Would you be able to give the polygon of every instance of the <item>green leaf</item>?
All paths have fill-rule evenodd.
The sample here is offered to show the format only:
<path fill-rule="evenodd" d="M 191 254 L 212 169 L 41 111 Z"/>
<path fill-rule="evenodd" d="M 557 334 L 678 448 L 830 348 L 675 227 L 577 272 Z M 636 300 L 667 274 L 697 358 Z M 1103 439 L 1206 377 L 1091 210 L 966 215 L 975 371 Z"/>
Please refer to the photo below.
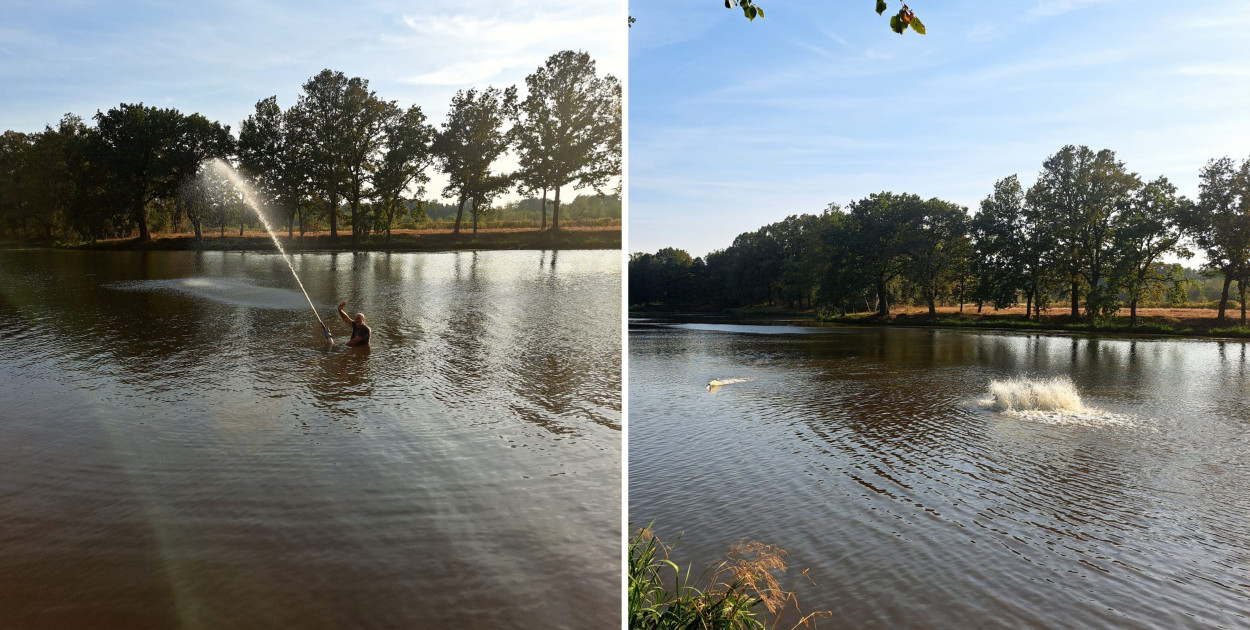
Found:
<path fill-rule="evenodd" d="M 725 0 L 725 8 L 730 10 L 731 6 L 730 0 Z"/>
<path fill-rule="evenodd" d="M 758 16 L 761 18 L 765 18 L 763 9 L 760 9 L 757 7 Z"/>
<path fill-rule="evenodd" d="M 902 34 L 904 29 L 906 26 L 899 17 L 896 15 L 891 17 L 890 22 L 890 27 L 895 33 Z"/>
<path fill-rule="evenodd" d="M 885 0 L 877 0 L 876 5 L 876 11 L 879 15 L 884 13 L 888 9 L 887 4 Z"/>
<path fill-rule="evenodd" d="M 924 35 L 926 34 L 925 26 L 923 24 L 917 17 L 913 17 L 911 21 L 910 26 L 913 30 L 919 34 Z"/>

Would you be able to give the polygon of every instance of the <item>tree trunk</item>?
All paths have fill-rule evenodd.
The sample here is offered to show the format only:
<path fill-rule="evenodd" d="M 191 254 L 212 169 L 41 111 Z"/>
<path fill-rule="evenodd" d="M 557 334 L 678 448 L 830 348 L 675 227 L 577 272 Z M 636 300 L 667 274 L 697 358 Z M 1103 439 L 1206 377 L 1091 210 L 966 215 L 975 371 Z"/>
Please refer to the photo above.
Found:
<path fill-rule="evenodd" d="M 138 223 L 140 231 L 139 242 L 147 242 L 151 241 L 151 236 L 148 227 L 146 217 L 146 210 L 142 195 L 136 199 L 135 216 Z M 23 226 L 25 229 L 24 221 Z"/>
<path fill-rule="evenodd" d="M 180 195 L 174 199 L 174 215 L 172 223 L 172 231 L 175 233 L 182 233 L 184 226 L 184 212 L 182 196 Z"/>
<path fill-rule="evenodd" d="M 1240 321 L 1241 326 L 1245 327 L 1247 318 L 1246 295 L 1246 278 L 1242 278 L 1238 280 L 1239 293 L 1240 309 L 1241 314 Z"/>
<path fill-rule="evenodd" d="M 547 221 L 547 197 L 548 191 L 544 186 L 543 190 L 542 201 L 542 223 L 540 228 L 540 232 L 541 231 L 546 229 Z"/>
<path fill-rule="evenodd" d="M 1218 311 L 1217 321 L 1221 323 L 1225 321 L 1226 306 L 1228 298 L 1228 294 L 1232 278 L 1229 273 L 1225 272 L 1224 275 L 1224 281 Z"/>
<path fill-rule="evenodd" d="M 560 197 L 560 191 L 559 187 L 555 187 L 555 192 L 553 206 L 551 229 L 553 233 L 559 231 L 559 219 Z"/>
<path fill-rule="evenodd" d="M 460 229 L 465 201 L 463 194 L 460 198 L 455 222 L 453 232 L 453 234 L 458 235 Z"/>
<path fill-rule="evenodd" d="M 333 194 L 329 201 L 329 211 L 331 238 L 333 240 L 337 239 L 337 215 L 338 199 L 337 194 Z"/>
<path fill-rule="evenodd" d="M 879 316 L 886 317 L 889 315 L 889 309 L 888 300 L 886 292 L 886 284 L 884 280 L 878 278 L 877 285 L 877 313 Z"/>
<path fill-rule="evenodd" d="M 201 221 L 197 219 L 192 219 L 191 221 L 193 228 L 196 240 L 202 239 L 202 234 Z"/>
<path fill-rule="evenodd" d="M 1032 311 L 1033 297 L 1032 292 L 1026 292 L 1026 306 L 1025 321 L 1029 320 Z"/>
<path fill-rule="evenodd" d="M 352 231 L 352 237 L 353 249 L 358 245 L 359 238 L 358 215 L 359 199 L 354 197 L 350 203 L 351 209 Z"/>
<path fill-rule="evenodd" d="M 927 297 L 927 299 L 929 314 L 930 319 L 936 319 L 936 302 L 934 297 Z"/>
<path fill-rule="evenodd" d="M 1130 302 L 1130 328 L 1137 326 L 1137 305 L 1138 301 L 1137 298 L 1133 298 Z"/>
<path fill-rule="evenodd" d="M 389 252 L 391 241 L 391 235 L 394 218 L 396 202 L 385 197 L 384 198 L 384 206 L 386 210 L 386 218 L 387 216 L 385 243 L 387 249 Z"/>
<path fill-rule="evenodd" d="M 1079 305 L 1079 282 L 1074 279 L 1071 283 L 1071 316 L 1074 320 L 1080 318 Z"/>

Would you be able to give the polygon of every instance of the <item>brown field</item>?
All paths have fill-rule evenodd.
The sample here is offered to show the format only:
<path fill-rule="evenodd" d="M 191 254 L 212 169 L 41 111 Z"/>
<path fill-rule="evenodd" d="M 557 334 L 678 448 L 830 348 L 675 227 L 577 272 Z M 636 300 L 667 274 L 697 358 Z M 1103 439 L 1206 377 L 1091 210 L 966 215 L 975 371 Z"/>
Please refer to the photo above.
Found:
<path fill-rule="evenodd" d="M 994 329 L 1068 330 L 1085 332 L 1236 337 L 1250 337 L 1250 330 L 1241 319 L 1240 306 L 1231 300 L 1224 321 L 1219 322 L 1217 308 L 1139 307 L 1137 327 L 1130 327 L 1128 309 L 1124 307 L 1115 318 L 1092 325 L 1087 318 L 1072 319 L 1067 308 L 1052 308 L 1043 314 L 1040 322 L 1024 319 L 1024 306 L 996 310 L 986 306 L 979 315 L 974 305 L 965 304 L 962 315 L 958 306 L 938 306 L 936 319 L 931 319 L 926 306 L 893 307 L 889 317 L 882 319 L 871 313 L 857 313 L 832 320 L 839 323 L 861 325 L 890 325 L 989 328 Z M 733 317 L 745 320 L 814 320 L 818 317 L 812 309 L 798 310 L 773 307 L 732 308 L 726 312 Z"/>
<path fill-rule="evenodd" d="M 575 226 L 562 227 L 558 232 L 543 231 L 533 228 L 481 228 L 475 236 L 471 229 L 462 229 L 458 236 L 449 229 L 413 229 L 393 230 L 389 241 L 385 234 L 373 234 L 354 244 L 350 232 L 340 231 L 337 239 L 332 239 L 328 231 L 308 232 L 303 236 L 287 237 L 285 230 L 279 231 L 279 240 L 288 251 L 431 251 L 525 249 L 619 249 L 621 245 L 621 227 L 617 225 Z M 154 233 L 152 242 L 140 244 L 133 238 L 104 240 L 78 247 L 84 249 L 130 250 L 270 250 L 274 245 L 265 231 L 247 230 L 241 238 L 238 232 L 227 229 L 223 237 L 219 231 L 205 231 L 203 239 L 196 240 L 191 233 Z"/>
<path fill-rule="evenodd" d="M 1212 308 L 1138 307 L 1137 327 L 1155 327 L 1167 326 L 1179 333 L 1189 328 L 1195 333 L 1207 333 L 1212 329 L 1243 325 L 1239 304 L 1229 304 L 1224 322 L 1217 321 L 1218 309 Z M 1024 320 L 1024 306 L 1019 306 L 996 310 L 986 306 L 979 315 L 974 305 L 965 305 L 962 315 L 958 306 L 938 306 L 937 318 L 949 320 L 953 318 L 989 324 L 994 320 Z M 1061 328 L 1074 324 L 1089 324 L 1087 319 L 1073 320 L 1070 315 L 1066 304 L 1062 309 L 1053 307 L 1042 313 L 1041 327 Z M 927 307 L 910 306 L 892 310 L 891 323 L 904 324 L 923 324 L 929 320 Z M 1112 321 L 1106 323 L 1107 328 L 1128 328 L 1129 322 L 1128 308 L 1123 308 Z"/>

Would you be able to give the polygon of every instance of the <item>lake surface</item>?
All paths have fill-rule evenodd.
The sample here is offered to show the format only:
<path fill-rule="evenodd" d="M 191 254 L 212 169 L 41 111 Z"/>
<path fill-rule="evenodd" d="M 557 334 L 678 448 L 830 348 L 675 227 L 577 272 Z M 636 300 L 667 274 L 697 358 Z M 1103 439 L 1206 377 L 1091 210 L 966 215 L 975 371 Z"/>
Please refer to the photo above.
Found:
<path fill-rule="evenodd" d="M 831 628 L 1106 628 L 1250 627 L 1250 360 L 1245 343 L 883 328 L 778 329 L 637 321 L 629 331 L 629 518 L 635 526 L 654 521 L 657 534 L 670 543 L 684 531 L 674 559 L 695 564 L 695 574 L 742 538 L 775 544 L 788 551 L 789 581 L 805 611 L 832 610 Z M 985 406 L 990 380 L 1069 377 L 1088 408 L 1076 412 L 1001 412 Z M 736 381 L 709 391 L 709 380 Z"/>
<path fill-rule="evenodd" d="M 83 252 L 34 250 L 0 253 L 0 529 L 0 627 L 212 628 L 609 627 L 620 624 L 621 270 L 619 251 L 306 254 L 294 256 L 295 267 L 338 343 L 327 350 L 318 324 L 280 256 L 276 254 L 203 252 Z M 368 316 L 372 349 L 345 348 L 350 328 L 333 314 L 340 298 Z"/>

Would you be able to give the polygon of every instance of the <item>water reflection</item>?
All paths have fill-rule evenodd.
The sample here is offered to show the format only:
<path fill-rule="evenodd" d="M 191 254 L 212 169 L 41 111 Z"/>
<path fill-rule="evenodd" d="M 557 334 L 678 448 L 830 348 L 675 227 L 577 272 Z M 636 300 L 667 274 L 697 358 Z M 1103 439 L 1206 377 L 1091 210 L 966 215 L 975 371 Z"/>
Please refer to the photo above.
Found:
<path fill-rule="evenodd" d="M 839 622 L 854 627 L 1062 626 L 1173 627 L 1245 625 L 1250 528 L 1243 516 L 1250 512 L 1250 409 L 1242 344 L 894 329 L 844 329 L 828 334 L 788 335 L 731 334 L 650 323 L 631 328 L 631 520 L 656 523 L 662 537 L 684 531 L 685 559 L 707 563 L 740 537 L 761 539 L 787 548 L 792 566 L 810 567 L 815 586 L 800 578 L 791 581 L 808 608 L 833 608 Z M 1022 376 L 1042 379 L 1068 375 L 1088 405 L 1133 422 L 1056 425 L 990 411 L 976 404 L 990 381 Z M 703 391 L 708 379 L 726 375 L 751 379 L 711 394 Z M 750 500 L 724 500 L 744 487 Z"/>
<path fill-rule="evenodd" d="M 582 627 L 619 624 L 620 252 L 564 252 L 555 268 L 551 251 L 429 254 L 302 254 L 292 260 L 323 318 L 333 328 L 339 299 L 366 313 L 373 331 L 371 347 L 347 349 L 343 328 L 332 329 L 340 343 L 328 350 L 311 312 L 281 306 L 295 286 L 280 256 L 256 253 L 0 251 L 0 339 L 23 345 L 6 360 L 0 400 L 0 540 L 0 620 L 36 610 L 25 625 L 73 627 L 406 627 L 417 623 L 440 627 Z M 166 290 L 197 278 L 212 281 L 191 290 Z"/>

